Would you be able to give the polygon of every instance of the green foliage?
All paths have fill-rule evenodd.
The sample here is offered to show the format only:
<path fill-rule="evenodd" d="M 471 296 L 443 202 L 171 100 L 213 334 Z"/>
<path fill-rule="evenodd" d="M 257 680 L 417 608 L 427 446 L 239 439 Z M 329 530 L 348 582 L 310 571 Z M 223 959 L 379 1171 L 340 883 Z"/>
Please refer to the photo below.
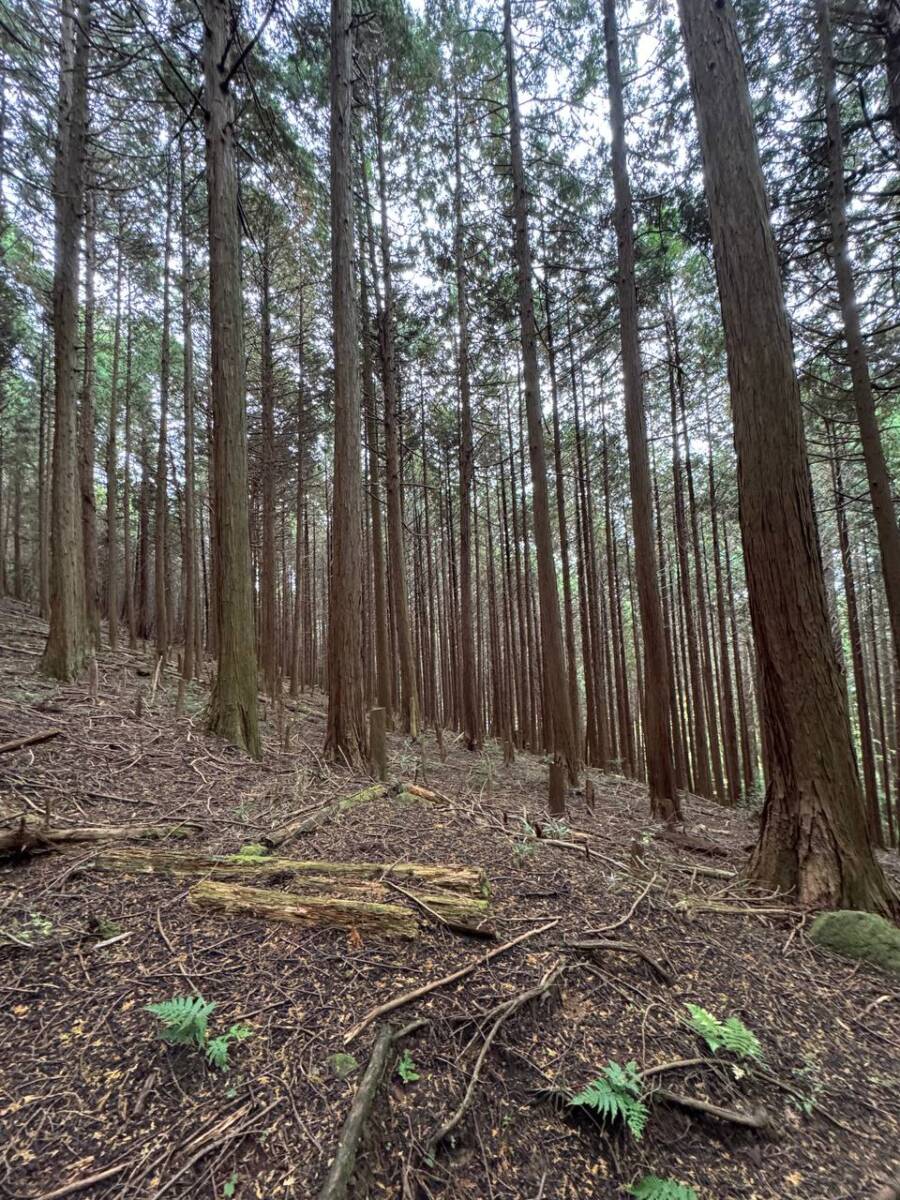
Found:
<path fill-rule="evenodd" d="M 239 1042 L 252 1036 L 252 1031 L 248 1025 L 235 1024 L 225 1033 L 209 1041 L 206 1048 L 207 1059 L 211 1065 L 221 1070 L 227 1070 L 229 1066 L 229 1047 L 232 1041 Z"/>
<path fill-rule="evenodd" d="M 732 1015 L 722 1022 L 707 1010 L 700 1006 L 689 1003 L 685 1006 L 690 1014 L 688 1024 L 706 1043 L 711 1052 L 716 1053 L 721 1047 L 742 1059 L 754 1059 L 759 1060 L 763 1057 L 761 1045 L 756 1037 L 738 1017 Z"/>
<path fill-rule="evenodd" d="M 231 1175 L 223 1186 L 223 1194 L 224 1200 L 231 1200 L 235 1193 L 236 1189 L 238 1176 L 236 1171 L 233 1171 Z"/>
<path fill-rule="evenodd" d="M 396 1070 L 399 1077 L 405 1084 L 419 1080 L 420 1076 L 416 1069 L 414 1061 L 409 1050 L 406 1049 L 398 1061 Z"/>
<path fill-rule="evenodd" d="M 624 1067 L 612 1060 L 603 1069 L 601 1075 L 570 1100 L 570 1106 L 588 1108 L 606 1121 L 618 1120 L 625 1124 L 635 1138 L 640 1139 L 643 1134 L 649 1114 L 646 1106 L 643 1102 L 643 1084 L 634 1061 L 629 1061 Z"/>
<path fill-rule="evenodd" d="M 697 1192 L 692 1188 L 669 1178 L 662 1178 L 654 1174 L 650 1174 L 645 1176 L 635 1185 L 628 1189 L 630 1194 L 640 1200 L 698 1200 Z"/>
<path fill-rule="evenodd" d="M 868 962 L 878 966 L 889 972 L 900 975 L 900 929 L 882 917 L 875 914 L 852 910 L 839 910 L 818 915 L 811 926 L 809 937 L 812 942 L 846 958 Z"/>
<path fill-rule="evenodd" d="M 245 843 L 241 847 L 238 853 L 228 856 L 230 860 L 237 863 L 254 863 L 269 857 L 269 852 L 267 847 L 261 843 Z"/>
<path fill-rule="evenodd" d="M 207 1002 L 199 995 L 188 997 L 175 997 L 169 1000 L 145 1006 L 147 1011 L 156 1016 L 163 1026 L 160 1036 L 170 1044 L 192 1044 L 201 1049 L 205 1049 L 208 1031 L 208 1019 L 216 1006 L 214 1002 Z"/>
<path fill-rule="evenodd" d="M 228 1031 L 209 1040 L 208 1025 L 209 1017 L 216 1007 L 216 1003 L 205 1001 L 201 995 L 188 997 L 175 997 L 169 1000 L 145 1006 L 146 1010 L 156 1016 L 162 1025 L 161 1037 L 171 1045 L 191 1045 L 204 1052 L 211 1066 L 225 1071 L 229 1064 L 229 1048 L 231 1043 L 244 1040 L 252 1035 L 252 1031 L 247 1025 L 233 1024 Z"/>
<path fill-rule="evenodd" d="M 545 835 L 555 839 L 563 839 L 571 832 L 570 829 L 564 822 L 551 818 L 546 821 L 543 828 Z"/>
<path fill-rule="evenodd" d="M 102 917 L 97 920 L 94 928 L 99 940 L 107 940 L 122 933 L 122 928 L 120 924 L 113 920 Z"/>

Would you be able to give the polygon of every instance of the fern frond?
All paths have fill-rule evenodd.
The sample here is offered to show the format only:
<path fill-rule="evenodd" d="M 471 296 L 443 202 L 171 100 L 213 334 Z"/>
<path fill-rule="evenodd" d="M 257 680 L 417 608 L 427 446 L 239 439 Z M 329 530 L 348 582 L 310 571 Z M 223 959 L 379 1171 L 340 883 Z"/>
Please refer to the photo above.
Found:
<path fill-rule="evenodd" d="M 630 1062 L 624 1066 L 616 1062 L 609 1062 L 601 1075 L 570 1100 L 570 1105 L 588 1108 L 599 1116 L 602 1120 L 610 1122 L 618 1120 L 625 1124 L 635 1138 L 641 1139 L 650 1113 L 642 1100 L 642 1085 L 635 1062 Z"/>
<path fill-rule="evenodd" d="M 237 1024 L 230 1027 L 227 1032 L 209 1041 L 206 1047 L 206 1056 L 211 1065 L 222 1070 L 227 1070 L 229 1063 L 229 1048 L 232 1041 L 238 1042 L 252 1036 L 253 1031 L 249 1026 Z"/>
<path fill-rule="evenodd" d="M 177 997 L 158 1003 L 147 1005 L 145 1010 L 156 1016 L 163 1026 L 160 1037 L 172 1044 L 182 1044 L 193 1043 L 201 1048 L 206 1044 L 208 1019 L 216 1006 L 214 1002 L 207 1002 L 199 995 L 187 997 Z"/>
<path fill-rule="evenodd" d="M 722 1047 L 739 1057 L 746 1059 L 750 1058 L 759 1060 L 763 1057 L 761 1044 L 757 1038 L 739 1018 L 733 1015 L 729 1017 L 723 1022 L 700 1006 L 689 1003 L 686 1006 L 690 1015 L 689 1026 L 704 1039 L 710 1051 L 714 1054 Z"/>
<path fill-rule="evenodd" d="M 762 1046 L 752 1031 L 747 1028 L 739 1018 L 731 1016 L 722 1025 L 722 1031 L 723 1042 L 726 1048 L 740 1058 L 762 1059 Z"/>
<path fill-rule="evenodd" d="M 640 1200 L 699 1200 L 696 1191 L 691 1187 L 683 1185 L 672 1179 L 664 1179 L 652 1174 L 646 1176 L 636 1185 L 629 1189 L 630 1194 Z"/>

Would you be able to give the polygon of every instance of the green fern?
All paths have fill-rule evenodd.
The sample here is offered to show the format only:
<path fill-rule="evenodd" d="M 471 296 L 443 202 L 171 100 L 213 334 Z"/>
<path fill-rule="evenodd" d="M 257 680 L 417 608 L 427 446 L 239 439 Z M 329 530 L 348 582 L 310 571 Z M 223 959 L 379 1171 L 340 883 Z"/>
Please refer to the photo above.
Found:
<path fill-rule="evenodd" d="M 231 1027 L 227 1032 L 209 1041 L 206 1047 L 206 1056 L 211 1065 L 221 1070 L 227 1070 L 229 1065 L 229 1048 L 232 1041 L 241 1041 L 252 1036 L 252 1031 L 249 1026 L 237 1024 Z"/>
<path fill-rule="evenodd" d="M 163 1027 L 160 1036 L 170 1044 L 192 1044 L 202 1049 L 206 1047 L 208 1019 L 216 1006 L 214 1002 L 207 1002 L 199 995 L 188 997 L 175 997 L 166 1001 L 146 1006 L 146 1010 L 158 1018 Z"/>
<path fill-rule="evenodd" d="M 722 1022 L 711 1013 L 700 1006 L 689 1003 L 686 1006 L 690 1015 L 688 1024 L 705 1042 L 714 1055 L 721 1047 L 743 1059 L 762 1059 L 762 1047 L 757 1038 L 738 1017 L 732 1015 Z"/>
<path fill-rule="evenodd" d="M 699 1200 L 696 1191 L 691 1187 L 683 1185 L 672 1179 L 664 1179 L 652 1174 L 643 1177 L 639 1183 L 628 1189 L 631 1195 L 640 1200 Z"/>
<path fill-rule="evenodd" d="M 605 1066 L 600 1076 L 569 1100 L 572 1106 L 588 1108 L 606 1121 L 620 1120 L 624 1123 L 635 1138 L 640 1139 L 643 1134 L 649 1114 L 646 1105 L 642 1102 L 643 1085 L 635 1062 L 630 1061 L 624 1067 L 613 1060 Z"/>

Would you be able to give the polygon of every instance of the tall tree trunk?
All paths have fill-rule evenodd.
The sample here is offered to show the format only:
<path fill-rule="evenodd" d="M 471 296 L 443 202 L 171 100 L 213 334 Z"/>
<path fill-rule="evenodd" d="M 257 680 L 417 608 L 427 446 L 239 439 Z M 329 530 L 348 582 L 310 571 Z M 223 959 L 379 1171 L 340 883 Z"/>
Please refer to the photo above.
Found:
<path fill-rule="evenodd" d="M 841 117 L 836 80 L 828 0 L 816 0 L 822 73 L 825 93 L 829 182 L 829 210 L 832 238 L 832 249 L 853 395 L 859 427 L 870 497 L 877 531 L 882 571 L 893 637 L 895 660 L 900 664 L 900 532 L 877 417 L 866 349 L 862 333 L 858 302 L 849 249 L 846 190 L 843 155 Z"/>
<path fill-rule="evenodd" d="M 358 336 L 353 267 L 353 221 L 351 136 L 353 67 L 351 17 L 351 0 L 331 0 L 330 133 L 331 273 L 333 316 L 334 385 L 334 479 L 328 646 L 328 706 L 326 750 L 331 756 L 355 763 L 364 756 L 366 743 L 363 708 L 361 537 L 362 492 Z"/>
<path fill-rule="evenodd" d="M 123 589 L 125 600 L 125 616 L 129 639 L 129 649 L 135 649 L 137 642 L 137 632 L 134 587 L 134 566 L 131 531 L 132 517 L 132 481 L 131 477 L 132 455 L 132 389 L 133 333 L 131 277 L 129 273 L 127 289 L 126 333 L 126 366 L 124 396 L 124 464 L 122 497 L 123 517 Z"/>
<path fill-rule="evenodd" d="M 615 0 L 603 0 L 604 24 L 612 135 L 612 166 L 615 198 L 614 219 L 618 245 L 618 290 L 633 528 L 635 545 L 636 576 L 646 673 L 642 695 L 644 736 L 651 810 L 655 817 L 670 822 L 681 818 L 676 782 L 670 720 L 669 670 L 666 655 L 653 524 L 653 509 L 639 339 L 632 201 L 625 146 L 625 121 Z"/>
<path fill-rule="evenodd" d="M 390 559 L 391 581 L 401 685 L 401 718 L 403 729 L 415 738 L 419 730 L 419 706 L 409 614 L 403 529 L 403 503 L 396 357 L 394 339 L 395 312 L 383 140 L 383 111 L 379 79 L 380 68 L 376 68 L 374 79 L 375 128 L 380 212 L 380 238 L 384 299 L 381 328 L 381 341 L 385 414 L 385 435 L 388 547 Z"/>
<path fill-rule="evenodd" d="M 552 714 L 550 750 L 566 760 L 570 782 L 576 783 L 579 772 L 579 758 L 570 704 L 559 607 L 554 550 L 549 510 L 546 458 L 542 419 L 536 327 L 532 286 L 532 267 L 528 225 L 528 201 L 525 179 L 510 0 L 504 0 L 504 28 L 513 202 L 514 240 L 519 316 L 532 486 L 532 512 L 537 559 L 540 608 L 544 712 Z"/>
<path fill-rule="evenodd" d="M 181 282 L 183 369 L 184 469 L 185 474 L 184 493 L 184 653 L 182 663 L 182 677 L 189 682 L 196 673 L 200 645 L 199 595 L 197 582 L 196 513 L 195 391 L 191 302 L 192 268 L 190 252 L 188 204 L 187 149 L 183 134 L 179 139 Z"/>
<path fill-rule="evenodd" d="M 474 447 L 469 354 L 468 285 L 464 239 L 463 191 L 459 92 L 454 63 L 454 246 L 458 331 L 458 361 L 460 408 L 459 484 L 460 560 L 460 643 L 462 710 L 462 724 L 469 750 L 476 750 L 480 744 L 481 736 L 476 698 L 476 664 L 472 602 L 472 496 L 474 473 Z"/>
<path fill-rule="evenodd" d="M 257 676 L 250 564 L 245 404 L 238 206 L 232 101 L 228 84 L 236 38 L 227 32 L 232 22 L 229 0 L 206 0 L 204 39 L 205 100 L 207 111 L 206 162 L 209 222 L 209 246 L 213 453 L 213 501 L 215 522 L 218 668 L 209 706 L 208 728 L 259 758 L 261 752 L 257 708 Z"/>
<path fill-rule="evenodd" d="M 171 151 L 167 149 L 165 167 L 165 213 L 163 259 L 163 301 L 160 366 L 160 410 L 155 478 L 154 545 L 154 580 L 155 590 L 154 613 L 157 658 L 167 661 L 169 642 L 169 620 L 167 586 L 167 567 L 168 483 L 167 468 L 168 446 L 168 412 L 170 381 L 171 341 L 171 301 L 170 272 L 172 208 L 173 202 L 173 171 Z"/>
<path fill-rule="evenodd" d="M 96 499 L 94 483 L 96 422 L 95 416 L 95 295 L 96 237 L 96 199 L 93 187 L 88 184 L 85 201 L 84 234 L 85 281 L 84 286 L 84 347 L 81 398 L 79 417 L 79 482 L 80 486 L 85 608 L 89 637 L 93 648 L 100 648 L 99 584 L 96 523 Z"/>
<path fill-rule="evenodd" d="M 119 594 L 117 520 L 118 480 L 117 460 L 118 412 L 118 392 L 121 349 L 121 326 L 124 223 L 121 205 L 118 214 L 116 244 L 116 273 L 115 312 L 106 453 L 106 531 L 107 535 L 106 602 L 109 647 L 112 651 L 118 648 Z"/>
<path fill-rule="evenodd" d="M 811 906 L 888 909 L 894 901 L 872 849 L 852 743 L 845 692 L 830 632 L 818 537 L 814 516 L 799 386 L 744 67 L 731 0 L 680 0 L 680 11 L 701 145 L 726 342 L 738 467 L 741 522 L 752 620 L 759 664 L 767 790 L 759 840 L 750 865 L 751 878 Z"/>
<path fill-rule="evenodd" d="M 45 618 L 49 616 L 50 576 L 50 505 L 49 468 L 50 420 L 47 375 L 46 321 L 42 313 L 42 322 L 39 379 L 38 487 L 38 561 L 37 566 L 39 615 Z"/>
<path fill-rule="evenodd" d="M 90 638 L 86 617 L 79 480 L 76 387 L 78 315 L 79 248 L 83 206 L 87 99 L 87 74 L 90 38 L 91 0 L 79 0 L 77 22 L 73 0 L 62 0 L 58 138 L 54 179 L 55 233 L 53 312 L 55 376 L 55 408 L 51 528 L 50 612 L 49 634 L 41 662 L 43 672 L 62 681 L 75 679 L 85 664 Z"/>
<path fill-rule="evenodd" d="M 267 225 L 261 235 L 261 350 L 261 373 L 262 477 L 261 481 L 262 503 L 261 517 L 262 529 L 262 548 L 260 582 L 260 653 L 262 674 L 267 693 L 273 699 L 280 690 L 278 671 L 276 605 L 275 500 L 275 477 L 274 370 L 271 322 L 271 254 L 270 230 Z"/>

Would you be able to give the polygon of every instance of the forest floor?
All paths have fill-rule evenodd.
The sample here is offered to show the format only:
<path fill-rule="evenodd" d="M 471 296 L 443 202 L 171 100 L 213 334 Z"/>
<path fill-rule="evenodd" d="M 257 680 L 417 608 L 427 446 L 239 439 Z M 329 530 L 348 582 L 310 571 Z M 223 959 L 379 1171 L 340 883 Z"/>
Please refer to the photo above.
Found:
<path fill-rule="evenodd" d="M 389 898 L 420 922 L 416 940 L 387 940 L 352 929 L 315 929 L 200 910 L 186 902 L 192 879 L 99 870 L 100 845 L 77 844 L 0 863 L 0 1195 L 11 1197 L 310 1198 L 318 1195 L 379 1027 L 376 1019 L 348 1042 L 347 1035 L 375 1006 L 470 964 L 474 971 L 393 1011 L 394 1028 L 427 1019 L 396 1046 L 359 1157 L 351 1196 L 480 1200 L 618 1197 L 648 1173 L 694 1186 L 701 1200 L 847 1200 L 871 1196 L 900 1163 L 900 993 L 896 980 L 819 952 L 806 940 L 807 917 L 782 898 L 751 895 L 738 877 L 758 816 L 686 797 L 687 829 L 704 849 L 664 840 L 650 821 L 644 787 L 618 777 L 597 775 L 593 813 L 581 793 L 569 795 L 568 830 L 535 840 L 528 831 L 544 819 L 547 767 L 524 753 L 507 767 L 496 745 L 474 755 L 446 734 L 444 760 L 430 732 L 417 745 L 391 734 L 388 777 L 431 788 L 438 800 L 386 793 L 288 842 L 275 853 L 295 859 L 468 864 L 488 873 L 495 941 L 484 941 L 435 924 L 400 891 Z M 203 688 L 189 690 L 183 715 L 176 716 L 177 675 L 165 671 L 155 688 L 146 653 L 100 653 L 97 685 L 58 686 L 35 673 L 46 627 L 23 607 L 0 605 L 0 741 L 57 728 L 62 736 L 0 756 L 0 812 L 7 830 L 22 813 L 58 828 L 103 824 L 185 822 L 181 837 L 149 847 L 232 854 L 299 812 L 353 793 L 372 781 L 323 763 L 324 703 L 319 695 L 302 695 L 280 730 L 267 719 L 265 760 L 256 765 L 202 732 Z M 610 1063 L 634 1060 L 648 1085 L 768 1122 L 763 1129 L 693 1110 L 654 1094 L 642 1139 L 582 1116 L 565 1102 Z M 210 1029 L 248 1023 L 253 1036 L 232 1047 L 230 1070 L 214 1070 L 196 1049 L 165 1045 L 145 1005 L 196 991 L 217 1004 Z M 709 1052 L 685 1023 L 688 1002 L 744 1021 L 758 1036 L 765 1057 L 760 1065 Z M 472 1102 L 455 1131 L 432 1151 L 428 1140 L 459 1105 L 473 1078 Z M 583 951 L 565 945 L 588 936 L 619 940 L 644 952 Z M 497 1007 L 554 974 L 552 987 L 505 1014 Z M 550 925 L 485 963 L 485 951 Z M 409 1051 L 407 1081 L 395 1069 L 401 1051 Z"/>

